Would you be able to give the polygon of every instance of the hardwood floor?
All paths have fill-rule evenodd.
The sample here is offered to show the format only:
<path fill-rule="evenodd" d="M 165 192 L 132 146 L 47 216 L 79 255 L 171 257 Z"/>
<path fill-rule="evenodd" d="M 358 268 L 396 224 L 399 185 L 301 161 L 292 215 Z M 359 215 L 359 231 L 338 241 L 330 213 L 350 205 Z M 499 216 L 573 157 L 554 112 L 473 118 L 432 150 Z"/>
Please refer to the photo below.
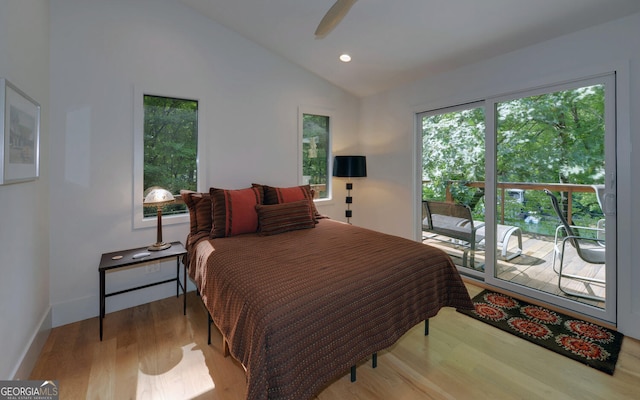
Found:
<path fill-rule="evenodd" d="M 377 369 L 372 369 L 370 361 L 364 360 L 357 366 L 357 382 L 351 384 L 347 371 L 317 395 L 320 400 L 351 399 L 637 399 L 640 392 L 640 342 L 626 337 L 614 376 L 610 376 L 449 309 L 443 309 L 430 323 L 430 335 L 425 337 L 422 323 L 415 327 L 390 348 L 379 353 Z M 109 314 L 105 318 L 104 340 L 99 342 L 98 319 L 94 318 L 53 329 L 30 379 L 59 380 L 60 399 L 222 399 L 226 400 L 243 399 L 246 386 L 243 367 L 231 358 L 223 358 L 220 334 L 213 328 L 213 345 L 207 345 L 207 318 L 200 300 L 192 292 L 188 294 L 187 317 L 182 315 L 182 301 L 174 297 Z M 480 292 L 481 288 L 467 285 L 471 296 Z"/>

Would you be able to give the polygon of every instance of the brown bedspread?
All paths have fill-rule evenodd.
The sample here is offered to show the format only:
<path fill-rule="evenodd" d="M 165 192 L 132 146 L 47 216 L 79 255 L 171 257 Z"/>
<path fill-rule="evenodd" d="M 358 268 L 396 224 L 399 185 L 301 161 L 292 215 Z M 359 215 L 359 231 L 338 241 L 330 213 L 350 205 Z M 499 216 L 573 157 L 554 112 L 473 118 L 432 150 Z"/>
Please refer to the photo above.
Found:
<path fill-rule="evenodd" d="M 192 250 L 190 272 L 215 323 L 229 344 L 231 355 L 242 363 L 246 369 L 248 388 L 247 399 L 286 399 L 299 400 L 311 398 L 332 380 L 369 355 L 390 346 L 417 323 L 436 315 L 440 308 L 448 306 L 464 309 L 472 308 L 470 298 L 454 265 L 445 253 L 431 246 L 330 220 L 321 220 L 315 228 L 269 236 L 247 235 L 211 240 L 202 240 L 191 245 Z"/>

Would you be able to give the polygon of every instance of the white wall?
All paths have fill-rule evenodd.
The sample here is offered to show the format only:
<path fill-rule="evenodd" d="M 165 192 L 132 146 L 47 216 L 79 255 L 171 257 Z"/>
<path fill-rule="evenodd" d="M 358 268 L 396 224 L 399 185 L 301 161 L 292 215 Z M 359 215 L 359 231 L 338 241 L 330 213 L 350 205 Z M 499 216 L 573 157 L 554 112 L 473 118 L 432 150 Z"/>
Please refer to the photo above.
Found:
<path fill-rule="evenodd" d="M 170 95 L 193 97 L 200 100 L 200 116 L 205 119 L 205 142 L 200 164 L 207 178 L 200 190 L 207 190 L 210 186 L 238 188 L 257 182 L 285 185 L 297 185 L 297 111 L 300 104 L 335 109 L 333 130 L 335 151 L 352 147 L 356 143 L 358 99 L 203 17 L 174 0 L 51 0 L 51 210 L 51 298 L 54 326 L 96 316 L 98 312 L 98 266 L 101 253 L 148 245 L 155 240 L 155 228 L 132 229 L 134 87 Z M 170 284 L 107 299 L 107 312 L 176 294 Z M 106 275 L 109 291 L 159 278 L 138 269 Z M 164 239 L 185 241 L 188 225 L 164 226 Z M 331 214 L 337 206 L 338 217 L 343 206 L 328 202 L 321 211 Z M 175 271 L 175 262 L 164 265 L 160 277 Z"/>
<path fill-rule="evenodd" d="M 618 327 L 625 334 L 636 337 L 640 336 L 640 271 L 636 257 L 631 256 L 632 247 L 640 241 L 637 228 L 640 224 L 637 206 L 640 202 L 640 176 L 630 172 L 640 170 L 640 157 L 633 157 L 633 148 L 640 145 L 640 73 L 640 13 L 629 17 L 516 51 L 506 55 L 410 84 L 385 93 L 364 99 L 360 116 L 360 140 L 363 145 L 363 151 L 368 157 L 368 177 L 359 184 L 358 199 L 363 197 L 368 200 L 355 217 L 364 214 L 367 218 L 353 218 L 358 224 L 414 239 L 415 228 L 414 205 L 418 195 L 414 189 L 416 176 L 414 164 L 415 112 L 464 103 L 560 79 L 620 66 L 628 86 L 622 87 L 618 125 L 619 135 L 618 156 L 624 165 L 618 172 Z"/>
<path fill-rule="evenodd" d="M 48 1 L 44 0 L 0 1 L 0 76 L 7 79 L 41 105 L 41 177 L 36 181 L 0 186 L 0 355 L 0 379 L 27 378 L 47 332 L 51 325 L 49 302 L 49 267 L 48 263 L 49 245 L 49 210 L 48 193 L 49 175 L 47 166 L 48 160 L 48 102 L 49 92 Z"/>

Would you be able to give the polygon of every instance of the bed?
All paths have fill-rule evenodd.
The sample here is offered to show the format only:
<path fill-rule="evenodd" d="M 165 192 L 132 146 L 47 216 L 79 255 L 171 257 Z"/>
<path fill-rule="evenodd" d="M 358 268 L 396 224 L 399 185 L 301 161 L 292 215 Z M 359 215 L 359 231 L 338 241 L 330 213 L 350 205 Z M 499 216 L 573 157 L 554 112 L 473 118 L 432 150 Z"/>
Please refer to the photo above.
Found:
<path fill-rule="evenodd" d="M 246 218 L 233 213 L 246 206 L 233 191 L 215 192 L 213 188 L 210 195 L 189 193 L 185 198 L 191 212 L 192 226 L 187 242 L 188 255 L 186 261 L 190 278 L 195 282 L 205 307 L 228 345 L 230 354 L 244 366 L 247 377 L 247 399 L 309 399 L 359 361 L 390 346 L 415 325 L 436 315 L 442 307 L 473 309 L 467 290 L 449 256 L 441 250 L 416 242 L 328 219 L 319 219 L 307 190 L 294 196 L 262 197 L 254 189 L 243 199 L 257 211 L 257 229 L 250 222 L 247 232 L 227 234 L 236 220 L 238 226 L 246 223 Z M 206 218 L 208 203 L 212 217 L 211 227 L 200 228 L 196 217 Z M 223 234 L 211 234 L 216 226 L 225 225 Z M 223 220 L 215 213 L 226 207 Z M 263 215 L 269 212 L 277 216 L 270 220 Z M 295 220 L 305 220 L 304 229 Z M 286 202 L 263 205 L 267 201 Z M 268 230 L 284 225 L 285 229 Z M 270 190 L 260 186 L 263 194 Z M 257 204 L 250 204 L 253 195 Z"/>

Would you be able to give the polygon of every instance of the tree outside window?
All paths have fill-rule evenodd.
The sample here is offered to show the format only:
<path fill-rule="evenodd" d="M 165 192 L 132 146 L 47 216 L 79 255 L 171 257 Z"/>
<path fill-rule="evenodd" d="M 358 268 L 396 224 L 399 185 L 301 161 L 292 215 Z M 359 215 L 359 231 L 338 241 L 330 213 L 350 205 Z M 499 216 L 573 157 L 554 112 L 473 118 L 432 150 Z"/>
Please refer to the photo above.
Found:
<path fill-rule="evenodd" d="M 316 198 L 329 198 L 328 183 L 329 178 L 328 172 L 329 154 L 330 117 L 321 115 L 303 113 L 303 123 L 302 156 L 303 164 L 302 166 L 303 184 L 309 183 L 316 192 Z"/>
<path fill-rule="evenodd" d="M 181 189 L 196 190 L 197 186 L 198 101 L 194 100 L 148 95 L 144 95 L 144 168 L 143 185 L 146 191 L 151 187 L 158 186 L 165 188 L 178 197 Z M 170 204 L 162 211 L 166 215 L 187 213 L 186 205 L 182 204 Z M 154 217 L 156 213 L 156 207 L 144 207 L 144 217 Z"/>
<path fill-rule="evenodd" d="M 574 87 L 501 102 L 496 104 L 496 143 L 497 147 L 496 174 L 498 182 L 525 183 L 561 183 L 591 185 L 604 183 L 605 89 L 603 84 L 581 86 L 579 81 Z M 422 119 L 422 145 L 423 199 L 444 200 L 447 186 L 456 202 L 468 205 L 474 213 L 474 219 L 483 220 L 485 190 L 481 188 L 466 186 L 467 181 L 485 181 L 485 112 L 484 105 L 443 112 L 427 112 Z M 553 216 L 548 198 L 541 190 L 527 190 L 526 198 L 505 198 L 505 218 L 512 218 L 508 223 L 532 231 L 552 235 L 558 223 Z M 594 226 L 602 216 L 602 211 L 594 192 L 573 193 L 573 219 L 585 226 Z M 527 224 L 521 217 L 533 213 L 542 214 L 538 224 Z M 563 207 L 567 208 L 566 199 L 562 197 Z"/>

